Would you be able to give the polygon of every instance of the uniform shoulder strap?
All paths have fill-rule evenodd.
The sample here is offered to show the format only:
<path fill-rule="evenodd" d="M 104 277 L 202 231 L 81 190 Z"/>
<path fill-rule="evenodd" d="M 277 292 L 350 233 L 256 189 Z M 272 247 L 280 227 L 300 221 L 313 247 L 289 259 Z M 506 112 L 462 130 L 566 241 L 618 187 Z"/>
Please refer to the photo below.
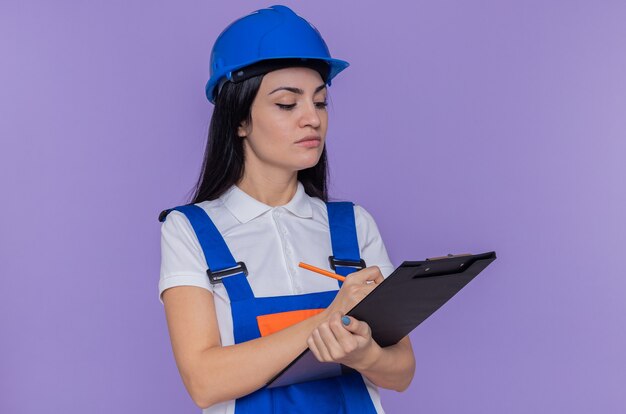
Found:
<path fill-rule="evenodd" d="M 348 274 L 366 267 L 365 262 L 361 259 L 357 236 L 354 209 L 354 203 L 350 202 L 326 202 L 327 207 L 329 222 L 331 241 L 333 253 L 329 258 L 331 268 L 341 275 L 347 276 Z"/>
<path fill-rule="evenodd" d="M 251 289 L 246 279 L 247 271 L 244 262 L 236 262 L 219 231 L 205 210 L 195 204 L 189 204 L 165 210 L 159 215 L 159 221 L 164 221 L 169 213 L 175 210 L 181 212 L 189 221 L 195 233 L 203 252 L 208 266 L 207 273 L 212 284 L 223 282 L 228 292 L 231 301 L 247 298 L 253 296 Z"/>

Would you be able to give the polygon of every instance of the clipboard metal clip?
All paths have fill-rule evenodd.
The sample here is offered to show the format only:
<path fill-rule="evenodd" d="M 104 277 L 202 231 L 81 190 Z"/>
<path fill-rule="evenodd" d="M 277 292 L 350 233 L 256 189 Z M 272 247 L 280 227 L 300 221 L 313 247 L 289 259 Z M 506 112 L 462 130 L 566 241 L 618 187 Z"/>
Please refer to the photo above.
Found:
<path fill-rule="evenodd" d="M 430 261 L 443 259 L 461 257 L 466 256 L 470 256 L 473 254 L 469 253 L 464 253 L 460 254 L 449 254 L 446 256 L 442 256 L 424 259 L 427 261 Z"/>
<path fill-rule="evenodd" d="M 348 267 L 352 267 L 361 270 L 367 267 L 365 262 L 362 258 L 358 261 L 350 260 L 337 259 L 333 256 L 329 256 L 329 263 L 332 270 L 336 270 L 336 266 Z"/>
<path fill-rule="evenodd" d="M 237 262 L 236 266 L 216 271 L 211 271 L 210 267 L 206 272 L 209 278 L 211 284 L 215 284 L 222 283 L 222 279 L 225 277 L 232 276 L 243 272 L 246 277 L 248 274 L 247 268 L 244 262 Z"/>

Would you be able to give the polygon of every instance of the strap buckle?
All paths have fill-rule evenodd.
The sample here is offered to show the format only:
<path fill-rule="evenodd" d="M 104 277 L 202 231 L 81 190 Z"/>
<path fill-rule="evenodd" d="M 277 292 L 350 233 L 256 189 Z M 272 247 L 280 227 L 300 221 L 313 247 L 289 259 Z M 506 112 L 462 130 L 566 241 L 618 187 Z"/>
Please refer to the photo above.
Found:
<path fill-rule="evenodd" d="M 158 217 L 159 222 L 163 222 L 166 218 L 166 217 L 170 212 L 173 209 L 166 209 L 162 211 L 161 211 Z"/>
<path fill-rule="evenodd" d="M 209 278 L 211 284 L 216 285 L 214 284 L 222 283 L 222 279 L 226 277 L 232 276 L 243 272 L 246 277 L 248 275 L 248 271 L 246 266 L 244 262 L 237 262 L 236 266 L 216 271 L 211 271 L 210 267 L 206 272 Z"/>
<path fill-rule="evenodd" d="M 349 260 L 337 259 L 333 256 L 329 256 L 329 263 L 332 270 L 336 270 L 336 266 L 353 267 L 361 270 L 367 267 L 365 262 L 362 258 L 358 261 Z"/>

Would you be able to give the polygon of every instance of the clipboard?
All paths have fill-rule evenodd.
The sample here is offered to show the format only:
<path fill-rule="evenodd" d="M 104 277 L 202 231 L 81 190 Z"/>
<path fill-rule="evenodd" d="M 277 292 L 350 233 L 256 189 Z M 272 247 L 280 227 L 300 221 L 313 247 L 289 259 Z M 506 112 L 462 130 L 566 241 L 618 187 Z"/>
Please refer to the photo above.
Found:
<path fill-rule="evenodd" d="M 468 254 L 450 255 L 432 258 L 421 261 L 405 261 L 366 297 L 346 314 L 368 323 L 371 329 L 373 339 L 382 347 L 394 345 L 440 308 L 492 262 L 497 258 L 493 251 L 476 255 Z M 307 349 L 265 385 L 269 388 L 279 387 L 301 382 L 322 379 L 343 374 L 355 370 L 341 364 L 319 362 L 311 351 Z"/>

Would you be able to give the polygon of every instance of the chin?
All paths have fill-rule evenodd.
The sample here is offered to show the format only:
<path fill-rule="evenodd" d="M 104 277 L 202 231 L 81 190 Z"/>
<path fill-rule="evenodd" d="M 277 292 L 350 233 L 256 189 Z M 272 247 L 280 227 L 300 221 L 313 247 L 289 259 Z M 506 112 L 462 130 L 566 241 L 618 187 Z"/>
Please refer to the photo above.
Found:
<path fill-rule="evenodd" d="M 295 167 L 294 170 L 297 171 L 305 170 L 313 167 L 317 164 L 316 163 L 314 164 L 302 164 Z"/>
<path fill-rule="evenodd" d="M 314 167 L 315 166 L 319 163 L 320 158 L 319 156 L 314 159 L 312 159 L 308 164 L 307 162 L 303 169 L 310 168 Z"/>
<path fill-rule="evenodd" d="M 294 169 L 297 171 L 308 169 L 313 167 L 316 166 L 319 160 L 315 160 L 314 162 L 304 163 L 305 162 L 297 164 L 299 165 L 294 166 Z"/>
<path fill-rule="evenodd" d="M 310 150 L 306 152 L 300 152 L 291 154 L 286 156 L 285 160 L 289 160 L 291 165 L 291 169 L 298 171 L 300 170 L 307 169 L 313 167 L 318 164 L 322 154 L 322 147 L 318 151 L 314 151 Z"/>

